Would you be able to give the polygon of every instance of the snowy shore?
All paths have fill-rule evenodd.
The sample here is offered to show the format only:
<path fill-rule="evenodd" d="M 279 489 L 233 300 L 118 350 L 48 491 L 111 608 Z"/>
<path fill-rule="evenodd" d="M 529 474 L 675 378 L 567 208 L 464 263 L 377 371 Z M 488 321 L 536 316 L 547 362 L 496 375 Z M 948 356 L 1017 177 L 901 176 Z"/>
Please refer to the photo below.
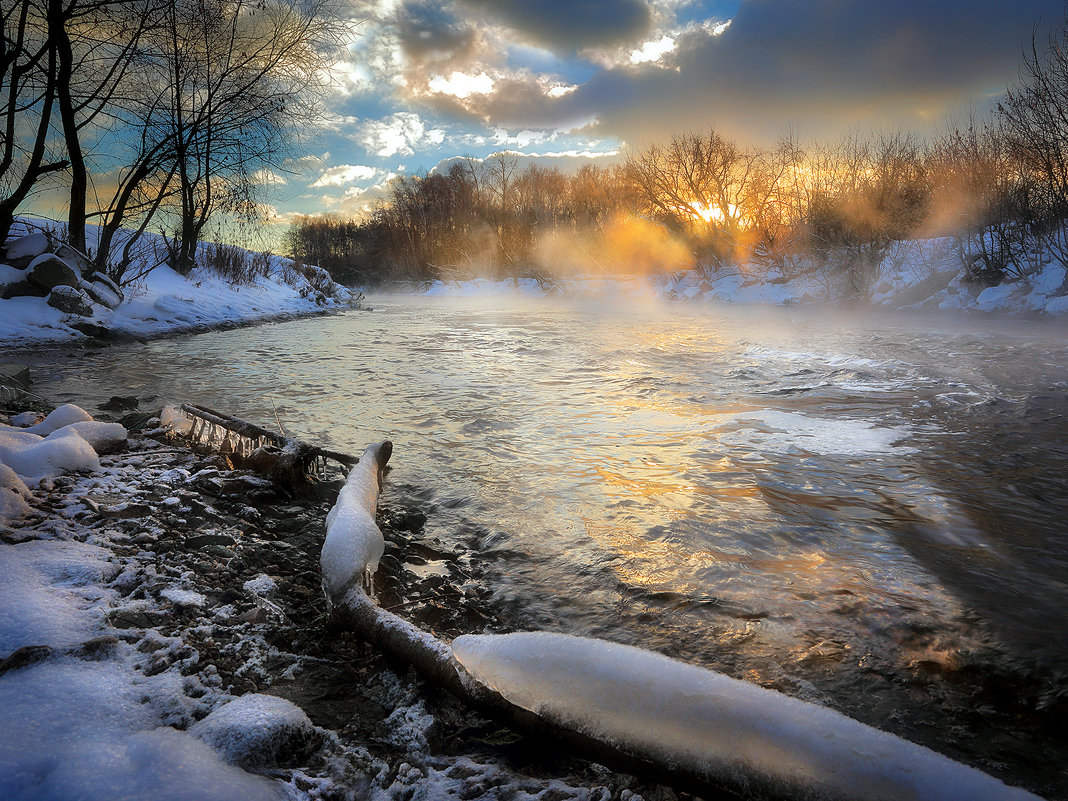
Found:
<path fill-rule="evenodd" d="M 38 467 L 20 490 L 8 479 L 0 531 L 0 726 L 21 736 L 0 742 L 0 797 L 7 799 L 111 799 L 118 797 L 197 799 L 503 798 L 606 799 L 674 798 L 674 794 L 578 761 L 539 762 L 537 745 L 474 715 L 347 633 L 328 631 L 318 565 L 326 513 L 342 483 L 339 475 L 311 497 L 292 498 L 252 472 L 230 469 L 223 456 L 193 453 L 183 441 L 168 441 L 151 412 L 131 411 L 118 422 L 93 421 L 129 430 L 127 442 L 112 453 L 90 454 L 59 428 L 52 436 L 67 445 L 33 455 Z M 470 589 L 472 574 L 467 558 L 423 537 L 419 513 L 385 507 L 378 516 L 386 541 L 379 601 L 447 637 L 482 631 L 490 621 L 493 602 Z M 29 415 L 0 419 L 0 429 L 11 452 L 30 444 Z"/>
<path fill-rule="evenodd" d="M 37 232 L 6 242 L 3 258 L 15 265 L 0 262 L 0 344 L 7 346 L 73 343 L 93 338 L 108 339 L 143 338 L 237 326 L 322 313 L 351 306 L 355 300 L 351 291 L 333 282 L 326 272 L 316 267 L 299 266 L 282 257 L 251 253 L 234 247 L 226 253 L 244 264 L 227 278 L 211 267 L 214 244 L 202 244 L 200 264 L 184 277 L 164 264 L 120 287 L 100 273 L 92 273 L 83 256 Z M 144 263 L 131 265 L 133 275 L 146 271 Z"/>
<path fill-rule="evenodd" d="M 503 279 L 435 280 L 416 289 L 421 294 L 447 296 L 519 295 L 537 298 L 549 294 L 587 298 L 645 298 L 668 302 L 719 303 L 762 305 L 802 305 L 839 304 L 846 300 L 852 305 L 894 310 L 1014 314 L 1040 314 L 1062 318 L 1068 315 L 1068 270 L 1054 259 L 1047 259 L 1039 270 L 1026 279 L 1009 279 L 993 287 L 968 281 L 951 239 L 928 239 L 902 243 L 878 265 L 867 292 L 855 295 L 845 275 L 801 263 L 788 270 L 744 265 L 706 273 L 691 269 L 647 276 L 571 276 L 542 279 Z"/>

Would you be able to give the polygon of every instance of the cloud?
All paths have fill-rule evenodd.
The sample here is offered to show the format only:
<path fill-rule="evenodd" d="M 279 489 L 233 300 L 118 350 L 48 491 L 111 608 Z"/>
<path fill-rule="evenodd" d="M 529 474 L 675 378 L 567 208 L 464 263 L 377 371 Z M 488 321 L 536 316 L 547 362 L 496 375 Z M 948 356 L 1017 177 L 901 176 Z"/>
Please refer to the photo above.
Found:
<path fill-rule="evenodd" d="M 362 165 L 339 165 L 327 169 L 309 186 L 313 188 L 322 188 L 330 186 L 346 186 L 356 181 L 364 181 L 369 180 L 379 175 L 380 171 L 373 167 Z"/>
<path fill-rule="evenodd" d="M 639 41 L 651 31 L 653 16 L 649 4 L 640 0 L 540 0 L 536 3 L 529 0 L 461 0 L 462 4 L 479 13 L 498 19 L 515 31 L 554 52 L 574 52 L 584 48 L 614 46 Z"/>
<path fill-rule="evenodd" d="M 645 42 L 641 48 L 633 50 L 630 54 L 629 61 L 634 64 L 659 61 L 662 56 L 672 51 L 676 48 L 675 40 L 671 37 L 666 35 L 657 40 L 652 40 Z"/>
<path fill-rule="evenodd" d="M 370 151 L 381 157 L 390 157 L 396 155 L 414 155 L 416 146 L 423 148 L 428 145 L 439 145 L 445 140 L 445 131 L 440 128 L 428 128 L 419 115 L 413 112 L 397 112 L 381 120 L 370 120 L 363 123 L 359 135 L 359 141 Z"/>
<path fill-rule="evenodd" d="M 670 71 L 651 64 L 627 65 L 601 71 L 568 96 L 553 111 L 560 116 L 566 109 L 585 110 L 598 118 L 597 132 L 619 136 L 636 145 L 675 132 L 714 125 L 732 135 L 767 140 L 795 125 L 814 135 L 832 135 L 854 126 L 921 125 L 955 111 L 962 105 L 1000 90 L 1015 76 L 1023 42 L 1029 40 L 1036 19 L 1058 19 L 1062 13 L 1060 1 L 1028 0 L 1010 4 L 992 0 L 965 0 L 844 3 L 837 0 L 746 0 L 726 29 L 700 27 L 677 37 Z"/>
<path fill-rule="evenodd" d="M 454 71 L 449 78 L 438 76 L 429 80 L 429 89 L 434 92 L 451 95 L 459 99 L 465 99 L 475 94 L 489 94 L 493 92 L 495 81 L 484 71 L 477 75 L 471 75 L 460 72 Z"/>

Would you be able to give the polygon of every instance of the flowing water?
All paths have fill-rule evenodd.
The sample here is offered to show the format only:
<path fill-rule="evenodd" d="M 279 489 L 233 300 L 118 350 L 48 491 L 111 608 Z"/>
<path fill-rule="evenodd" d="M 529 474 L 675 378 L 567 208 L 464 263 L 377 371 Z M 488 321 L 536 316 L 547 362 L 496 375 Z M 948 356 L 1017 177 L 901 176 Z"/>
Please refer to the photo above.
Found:
<path fill-rule="evenodd" d="M 810 310 L 536 301 L 384 297 L 363 312 L 34 359 L 47 396 L 85 403 L 122 393 L 199 402 L 267 425 L 278 419 L 292 435 L 357 453 L 369 441 L 389 436 L 396 447 L 386 502 L 425 511 L 427 535 L 470 551 L 486 570 L 498 606 L 514 627 L 551 629 L 637 644 L 811 699 L 1056 795 L 1065 793 L 1064 754 L 1068 680 L 1068 328 L 1058 323 L 857 314 Z"/>

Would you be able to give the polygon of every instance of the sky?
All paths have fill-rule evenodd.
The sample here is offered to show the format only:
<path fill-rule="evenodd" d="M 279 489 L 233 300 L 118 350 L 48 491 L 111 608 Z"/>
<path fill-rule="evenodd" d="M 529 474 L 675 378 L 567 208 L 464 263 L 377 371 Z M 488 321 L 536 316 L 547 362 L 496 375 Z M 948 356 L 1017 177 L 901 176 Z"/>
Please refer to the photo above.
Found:
<path fill-rule="evenodd" d="M 789 133 L 805 141 L 833 141 L 851 133 L 903 129 L 931 133 L 990 109 L 1019 72 L 1023 48 L 1065 17 L 1064 0 L 596 0 L 356 0 L 353 38 L 331 71 L 325 118 L 308 139 L 308 155 L 269 177 L 277 222 L 285 224 L 296 214 L 331 213 L 357 217 L 400 174 L 421 174 L 459 155 L 481 159 L 504 150 L 564 171 L 588 163 L 606 165 L 648 145 L 690 131 L 716 130 L 743 143 L 768 144 Z"/>

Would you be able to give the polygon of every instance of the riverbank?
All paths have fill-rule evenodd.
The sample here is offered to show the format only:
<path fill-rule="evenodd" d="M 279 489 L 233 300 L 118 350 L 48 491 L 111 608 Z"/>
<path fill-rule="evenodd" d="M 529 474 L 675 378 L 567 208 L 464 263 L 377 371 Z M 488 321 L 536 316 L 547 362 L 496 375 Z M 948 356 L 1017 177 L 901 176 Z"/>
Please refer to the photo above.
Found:
<path fill-rule="evenodd" d="M 191 450 L 183 440 L 170 440 L 151 412 L 98 413 L 97 420 L 117 419 L 130 433 L 124 449 L 99 456 L 99 469 L 45 477 L 27 500 L 29 509 L 0 522 L 0 720 L 20 738 L 0 744 L 0 794 L 7 798 L 65 798 L 76 788 L 81 799 L 108 799 L 129 793 L 179 799 L 288 798 L 292 799 L 546 797 L 557 799 L 675 798 L 668 788 L 639 787 L 633 779 L 567 758 L 472 714 L 348 633 L 329 631 L 318 566 L 324 519 L 342 481 L 334 474 L 306 496 L 294 497 L 252 472 L 232 469 L 223 455 Z M 494 628 L 492 600 L 479 587 L 470 557 L 425 536 L 420 511 L 391 507 L 387 499 L 378 516 L 387 544 L 377 589 L 379 603 L 445 638 Z"/>
<path fill-rule="evenodd" d="M 969 279 L 953 239 L 943 238 L 899 242 L 872 272 L 863 289 L 855 287 L 849 271 L 833 265 L 801 262 L 778 266 L 750 264 L 728 265 L 716 270 L 681 270 L 645 275 L 567 275 L 538 278 L 437 280 L 402 290 L 428 295 L 456 297 L 509 296 L 541 297 L 548 295 L 583 298 L 654 300 L 668 302 L 735 304 L 761 306 L 818 305 L 916 312 L 954 312 L 1068 318 L 1068 273 L 1065 266 L 1049 256 L 1027 277 L 1007 278 L 996 286 Z"/>
<path fill-rule="evenodd" d="M 326 271 L 276 256 L 206 243 L 201 247 L 197 266 L 184 277 L 164 264 L 150 269 L 147 263 L 132 264 L 126 274 L 141 276 L 121 285 L 94 271 L 85 256 L 38 231 L 6 242 L 4 252 L 7 263 L 0 264 L 0 345 L 17 347 L 98 341 L 144 340 L 164 336 L 209 331 L 325 313 L 358 305 L 359 296 L 332 281 Z"/>

